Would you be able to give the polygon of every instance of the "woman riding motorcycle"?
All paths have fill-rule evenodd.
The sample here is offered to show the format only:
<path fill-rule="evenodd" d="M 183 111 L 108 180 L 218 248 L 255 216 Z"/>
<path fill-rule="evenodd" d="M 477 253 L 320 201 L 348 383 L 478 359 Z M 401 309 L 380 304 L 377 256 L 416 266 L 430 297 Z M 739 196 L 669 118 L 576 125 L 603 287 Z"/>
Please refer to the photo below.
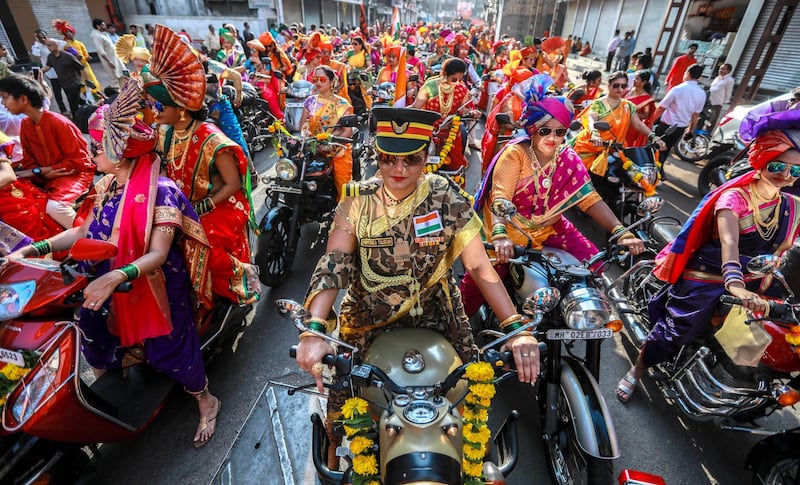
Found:
<path fill-rule="evenodd" d="M 107 174 L 95 185 L 97 196 L 86 201 L 92 206 L 83 224 L 53 237 L 22 248 L 9 255 L 8 260 L 37 256 L 69 249 L 77 239 L 88 238 L 110 242 L 119 248 L 116 258 L 98 263 L 92 273 L 97 276 L 83 291 L 84 302 L 80 311 L 79 324 L 83 337 L 81 350 L 97 376 L 112 368 L 124 368 L 144 362 L 176 380 L 197 400 L 201 417 L 193 441 L 195 448 L 205 445 L 215 433 L 215 423 L 222 402 L 210 393 L 195 325 L 195 301 L 207 307 L 211 306 L 211 290 L 204 264 L 210 250 L 205 234 L 189 201 L 170 179 L 159 176 L 161 162 L 155 152 L 156 133 L 136 118 L 141 98 L 137 81 L 130 80 L 113 104 L 100 107 L 90 119 L 91 152 L 98 170 Z M 129 293 L 115 293 L 115 287 L 127 281 L 133 282 Z M 94 262 L 86 262 L 83 269 L 87 271 Z"/>
<path fill-rule="evenodd" d="M 632 369 L 619 382 L 615 391 L 619 401 L 628 402 L 646 369 L 672 357 L 681 347 L 706 331 L 719 302 L 719 297 L 727 293 L 741 299 L 743 306 L 752 311 L 763 313 L 768 306 L 760 294 L 783 295 L 783 288 L 777 281 L 744 272 L 743 268 L 752 257 L 764 254 L 780 255 L 791 246 L 800 233 L 800 199 L 780 191 L 800 178 L 800 111 L 782 113 L 758 127 L 748 153 L 748 160 L 754 170 L 731 181 L 706 195 L 674 241 L 662 250 L 656 260 L 655 276 L 668 283 L 649 303 L 650 320 L 655 323 Z"/>
<path fill-rule="evenodd" d="M 588 215 L 599 225 L 612 233 L 617 233 L 625 228 L 595 191 L 587 173 L 576 153 L 568 146 L 562 144 L 573 115 L 571 102 L 561 97 L 547 97 L 547 91 L 553 80 L 547 75 L 535 75 L 527 96 L 522 121 L 528 137 L 517 138 L 503 148 L 487 171 L 476 196 L 476 208 L 483 211 L 484 233 L 491 236 L 498 263 L 496 270 L 503 279 L 508 273 L 508 261 L 513 255 L 515 245 L 528 245 L 528 237 L 533 239 L 534 247 L 548 246 L 564 249 L 581 261 L 586 261 L 597 253 L 597 248 L 568 221 L 563 214 L 570 208 L 577 207 Z M 516 219 L 527 231 L 527 237 L 514 229 L 508 230 L 504 220 L 491 213 L 491 205 L 498 198 L 512 201 L 518 209 Z M 474 276 L 468 273 L 462 281 L 461 290 L 468 316 L 474 314 L 484 301 L 475 285 Z M 644 243 L 629 232 L 619 237 L 621 244 L 626 245 L 634 255 L 643 252 Z"/>
<path fill-rule="evenodd" d="M 422 173 L 436 113 L 407 108 L 374 108 L 377 121 L 376 144 L 380 174 L 378 178 L 349 184 L 336 211 L 326 253 L 320 260 L 312 277 L 305 305 L 313 316 L 307 323 L 309 328 L 330 333 L 337 328 L 337 319 L 331 317 L 331 309 L 340 289 L 347 291 L 342 301 L 338 325 L 340 338 L 364 350 L 381 333 L 404 327 L 431 328 L 447 337 L 465 363 L 475 351 L 472 336 L 451 267 L 458 256 L 471 273 L 509 332 L 518 328 L 521 319 L 487 258 L 480 239 L 480 221 L 472 209 L 467 195 L 442 176 Z M 322 392 L 322 357 L 334 351 L 325 340 L 308 333 L 300 335 L 296 361 L 301 369 L 311 372 Z M 532 383 L 538 374 L 537 340 L 528 333 L 512 339 L 505 347 L 513 351 L 520 381 Z M 346 392 L 331 392 L 328 399 L 328 426 L 340 416 Z M 331 442 L 337 443 L 341 440 L 332 435 Z"/>

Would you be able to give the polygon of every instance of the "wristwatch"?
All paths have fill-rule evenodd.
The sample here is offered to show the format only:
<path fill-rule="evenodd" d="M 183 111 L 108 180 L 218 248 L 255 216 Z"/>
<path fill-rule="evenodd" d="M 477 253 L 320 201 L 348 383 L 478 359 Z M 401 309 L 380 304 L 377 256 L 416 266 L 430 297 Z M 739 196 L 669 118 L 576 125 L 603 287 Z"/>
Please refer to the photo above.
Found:
<path fill-rule="evenodd" d="M 42 169 L 38 167 L 36 167 L 32 169 L 32 173 L 37 176 L 41 176 L 42 174 Z"/>

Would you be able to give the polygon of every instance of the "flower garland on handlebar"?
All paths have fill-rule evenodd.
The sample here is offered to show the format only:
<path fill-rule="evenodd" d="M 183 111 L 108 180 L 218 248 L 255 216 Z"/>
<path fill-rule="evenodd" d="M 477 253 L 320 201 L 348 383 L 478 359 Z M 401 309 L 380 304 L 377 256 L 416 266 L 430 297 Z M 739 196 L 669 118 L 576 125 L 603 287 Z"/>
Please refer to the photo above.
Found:
<path fill-rule="evenodd" d="M 343 419 L 336 421 L 342 424 L 346 435 L 350 443 L 350 450 L 353 455 L 353 477 L 352 481 L 353 485 L 380 485 L 380 476 L 376 454 L 377 448 L 375 441 L 377 434 L 374 421 L 370 415 L 368 402 L 361 397 L 354 397 L 346 400 L 342 408 Z"/>
<path fill-rule="evenodd" d="M 658 170 L 655 182 L 651 183 L 642 171 L 642 167 L 634 162 L 626 156 L 622 150 L 608 155 L 609 165 L 613 164 L 615 157 L 620 160 L 622 169 L 626 171 L 632 182 L 640 187 L 644 192 L 644 197 L 649 197 L 656 194 L 656 188 L 661 178 L 661 170 L 662 164 L 659 158 L 659 151 L 654 151 L 654 159 L 655 165 Z"/>
<path fill-rule="evenodd" d="M 15 389 L 17 385 L 28 373 L 36 364 L 39 358 L 39 352 L 27 350 L 23 350 L 18 353 L 22 358 L 24 363 L 22 367 L 6 360 L 0 361 L 0 406 L 4 406 L 7 396 Z"/>

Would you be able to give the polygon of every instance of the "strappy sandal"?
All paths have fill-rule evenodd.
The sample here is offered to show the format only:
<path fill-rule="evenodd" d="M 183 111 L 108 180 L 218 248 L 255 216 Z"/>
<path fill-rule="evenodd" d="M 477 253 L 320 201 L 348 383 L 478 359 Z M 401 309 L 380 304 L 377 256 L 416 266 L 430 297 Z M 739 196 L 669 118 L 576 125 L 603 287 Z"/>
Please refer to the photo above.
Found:
<path fill-rule="evenodd" d="M 627 403 L 634 393 L 639 383 L 639 379 L 635 378 L 631 370 L 620 380 L 615 389 L 615 394 L 618 400 L 623 403 Z"/>
<path fill-rule="evenodd" d="M 221 400 L 215 397 L 216 405 L 212 416 L 201 416 L 195 435 L 201 434 L 206 431 L 211 423 L 214 423 L 221 408 Z M 213 437 L 215 433 L 215 427 L 211 434 L 204 440 L 193 441 L 194 448 L 200 448 L 206 445 Z"/>

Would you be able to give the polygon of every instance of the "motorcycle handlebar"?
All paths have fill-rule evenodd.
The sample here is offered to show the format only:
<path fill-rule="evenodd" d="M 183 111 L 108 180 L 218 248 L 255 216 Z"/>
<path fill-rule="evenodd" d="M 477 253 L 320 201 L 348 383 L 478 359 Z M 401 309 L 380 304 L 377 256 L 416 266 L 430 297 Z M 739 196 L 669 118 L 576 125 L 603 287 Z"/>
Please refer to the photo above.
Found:
<path fill-rule="evenodd" d="M 768 301 L 769 307 L 768 319 L 769 317 L 781 320 L 795 320 L 791 305 L 784 303 L 770 300 Z M 719 301 L 725 304 L 744 306 L 741 299 L 730 295 L 722 295 Z"/>
<path fill-rule="evenodd" d="M 526 254 L 536 255 L 537 256 L 541 254 L 541 251 L 527 248 L 518 245 L 514 245 L 514 251 L 513 258 L 518 258 L 523 256 Z M 494 251 L 494 247 L 492 243 L 484 241 L 483 244 L 485 249 Z"/>

